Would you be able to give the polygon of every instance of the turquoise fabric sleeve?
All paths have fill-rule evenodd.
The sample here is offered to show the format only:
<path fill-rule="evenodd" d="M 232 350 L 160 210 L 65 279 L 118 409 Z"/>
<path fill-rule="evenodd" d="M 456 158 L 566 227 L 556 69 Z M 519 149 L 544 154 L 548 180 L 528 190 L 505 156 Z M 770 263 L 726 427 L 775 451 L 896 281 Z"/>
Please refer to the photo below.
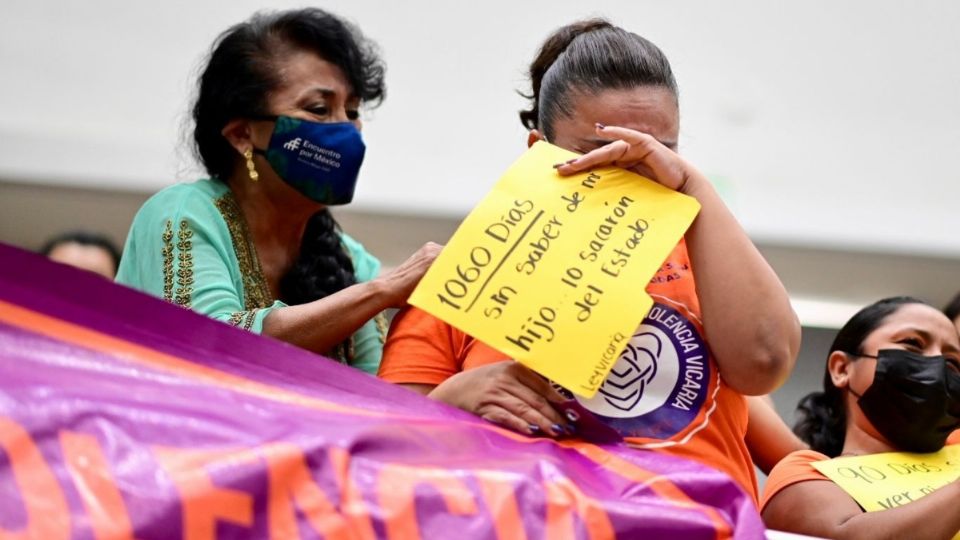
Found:
<path fill-rule="evenodd" d="M 351 365 L 361 370 L 374 375 L 377 373 L 382 357 L 384 340 L 386 329 L 386 321 L 382 313 L 375 318 L 365 323 L 353 336 L 354 358 Z M 343 232 L 341 238 L 342 243 L 351 257 L 354 267 L 354 272 L 358 282 L 365 282 L 376 278 L 380 272 L 381 264 L 377 258 L 365 250 L 361 244 Z"/>
<path fill-rule="evenodd" d="M 206 186 L 200 183 L 177 185 L 159 192 L 144 205 L 134 219 L 117 276 L 117 282 L 136 288 L 213 318 L 258 333 L 262 332 L 263 321 L 270 311 L 284 305 L 281 301 L 261 309 L 245 309 L 243 282 L 229 231 L 213 200 L 219 192 L 209 180 Z M 219 195 L 225 194 L 226 186 L 222 186 Z"/>
<path fill-rule="evenodd" d="M 149 199 L 135 217 L 128 236 L 116 281 L 222 321 L 258 333 L 262 332 L 264 319 L 274 310 L 287 305 L 278 300 L 266 307 L 246 306 L 243 275 L 230 231 L 216 201 L 227 194 L 228 188 L 217 181 L 204 180 L 190 184 L 179 184 L 163 190 Z M 375 375 L 381 360 L 386 323 L 381 314 L 367 322 L 353 336 L 353 367 Z M 351 257 L 358 283 L 373 280 L 380 272 L 380 262 L 365 250 L 361 244 L 347 235 L 342 233 L 342 244 Z"/>

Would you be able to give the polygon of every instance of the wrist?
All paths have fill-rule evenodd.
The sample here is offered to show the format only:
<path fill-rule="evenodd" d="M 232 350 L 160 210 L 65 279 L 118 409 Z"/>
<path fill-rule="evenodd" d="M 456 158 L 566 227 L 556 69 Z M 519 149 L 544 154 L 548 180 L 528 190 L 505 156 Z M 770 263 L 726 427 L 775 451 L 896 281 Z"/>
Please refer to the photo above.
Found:
<path fill-rule="evenodd" d="M 684 194 L 698 199 L 709 191 L 713 191 L 714 189 L 710 181 L 701 174 L 695 172 L 688 175 L 684 183 L 676 190 Z"/>
<path fill-rule="evenodd" d="M 458 390 L 459 383 L 461 376 L 464 372 L 460 372 L 448 378 L 439 384 L 426 395 L 429 398 L 470 412 L 458 398 L 462 396 L 462 391 Z"/>
<path fill-rule="evenodd" d="M 378 312 L 396 306 L 396 302 L 393 296 L 393 288 L 389 286 L 387 278 L 382 276 L 360 284 L 365 289 L 365 293 L 371 300 L 376 307 Z"/>
<path fill-rule="evenodd" d="M 457 406 L 456 404 L 452 402 L 447 391 L 449 379 L 439 384 L 427 393 L 426 397 L 430 399 L 448 404 L 448 405 Z"/>

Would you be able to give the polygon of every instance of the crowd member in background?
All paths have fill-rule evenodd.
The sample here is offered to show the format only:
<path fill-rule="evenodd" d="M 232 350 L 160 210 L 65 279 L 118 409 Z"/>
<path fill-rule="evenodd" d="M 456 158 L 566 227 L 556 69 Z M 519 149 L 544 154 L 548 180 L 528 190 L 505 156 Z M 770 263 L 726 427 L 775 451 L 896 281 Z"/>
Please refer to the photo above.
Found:
<path fill-rule="evenodd" d="M 100 234 L 82 231 L 72 231 L 50 238 L 39 252 L 54 261 L 97 273 L 111 280 L 115 277 L 121 256 L 119 251 L 112 241 L 105 236 Z"/>
<path fill-rule="evenodd" d="M 958 293 L 947 305 L 942 312 L 951 320 L 960 334 L 960 293 Z M 960 444 L 960 430 L 956 430 L 948 440 L 948 443 L 953 444 Z"/>
<path fill-rule="evenodd" d="M 774 529 L 828 538 L 900 538 L 949 539 L 960 531 L 960 513 L 956 508 L 960 495 L 960 478 L 918 500 L 889 510 L 865 513 L 852 497 L 812 467 L 811 463 L 840 456 L 854 456 L 896 451 L 915 452 L 935 452 L 943 447 L 950 432 L 960 427 L 960 340 L 954 326 L 942 313 L 920 301 L 906 296 L 881 300 L 861 310 L 841 328 L 831 347 L 826 364 L 823 391 L 807 395 L 797 407 L 802 416 L 795 429 L 812 449 L 791 454 L 773 469 L 766 484 L 761 511 L 766 524 Z"/>
<path fill-rule="evenodd" d="M 730 474 L 749 494 L 757 495 L 754 468 L 744 440 L 748 411 L 745 395 L 768 394 L 787 379 L 799 349 L 800 327 L 782 284 L 743 231 L 707 179 L 676 153 L 679 133 L 678 88 L 666 56 L 650 41 L 602 20 L 587 20 L 565 26 L 549 36 L 531 65 L 532 109 L 520 113 L 523 124 L 530 129 L 528 145 L 541 140 L 584 155 L 557 167 L 562 176 L 614 164 L 640 173 L 699 200 L 703 208 L 687 233 L 649 284 L 642 284 L 657 303 L 627 347 L 646 352 L 656 361 L 677 363 L 655 371 L 665 378 L 671 370 L 681 375 L 676 385 L 644 379 L 621 357 L 595 398 L 580 402 L 619 432 L 630 445 L 695 459 Z M 560 436 L 576 428 L 550 404 L 565 399 L 538 375 L 464 333 L 419 310 L 410 309 L 397 315 L 386 348 L 380 376 L 522 433 Z M 684 385 L 693 390 L 677 401 L 677 389 Z M 662 353 L 648 341 L 653 334 L 664 348 Z M 685 374 L 695 372 L 702 378 L 686 381 Z M 680 347 L 678 332 L 690 340 Z"/>
<path fill-rule="evenodd" d="M 960 293 L 958 293 L 943 310 L 944 314 L 952 321 L 960 333 Z"/>
<path fill-rule="evenodd" d="M 144 204 L 133 222 L 117 280 L 222 321 L 321 353 L 374 374 L 380 362 L 386 330 L 382 310 L 402 306 L 440 248 L 428 244 L 393 271 L 379 278 L 380 262 L 340 229 L 327 207 L 351 201 L 365 150 L 361 135 L 361 106 L 378 104 L 385 95 L 384 67 L 373 46 L 355 27 L 319 8 L 257 14 L 220 35 L 200 76 L 193 112 L 195 150 L 211 178 L 165 188 Z"/>

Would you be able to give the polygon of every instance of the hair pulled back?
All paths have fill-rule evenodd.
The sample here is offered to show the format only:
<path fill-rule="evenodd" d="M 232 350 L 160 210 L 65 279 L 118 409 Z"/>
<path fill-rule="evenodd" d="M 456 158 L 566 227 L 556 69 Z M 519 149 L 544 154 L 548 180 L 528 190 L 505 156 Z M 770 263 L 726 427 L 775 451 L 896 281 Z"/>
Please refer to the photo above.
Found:
<path fill-rule="evenodd" d="M 195 152 L 211 177 L 226 182 L 241 164 L 239 155 L 221 133 L 226 124 L 238 118 L 253 118 L 269 115 L 267 96 L 281 84 L 280 71 L 284 61 L 294 50 L 312 52 L 341 69 L 356 96 L 366 105 L 378 105 L 385 96 L 384 74 L 385 68 L 374 43 L 366 39 L 356 27 L 334 15 L 317 8 L 255 13 L 250 19 L 229 28 L 216 39 L 198 81 L 197 96 L 192 111 L 195 128 L 193 134 Z M 304 303 L 325 297 L 356 282 L 352 262 L 340 242 L 339 227 L 331 214 L 325 209 L 312 216 L 305 230 L 298 261 L 281 281 L 281 299 L 290 304 Z"/>
<path fill-rule="evenodd" d="M 843 393 L 833 382 L 827 367 L 823 381 L 823 391 L 810 393 L 801 400 L 798 406 L 799 419 L 794 427 L 794 432 L 814 450 L 832 457 L 840 456 L 844 444 L 846 429 L 846 412 L 844 408 Z M 906 296 L 900 296 L 883 299 L 861 309 L 840 329 L 830 348 L 828 356 L 838 350 L 853 355 L 862 354 L 862 343 L 883 323 L 885 319 L 905 305 L 912 304 L 926 304 L 921 300 Z"/>
<path fill-rule="evenodd" d="M 610 89 L 627 89 L 641 86 L 664 87 L 678 98 L 678 87 L 668 60 L 658 47 L 643 37 L 618 27 L 603 19 L 596 18 L 576 22 L 559 28 L 547 38 L 529 68 L 531 93 L 523 95 L 531 100 L 530 108 L 519 113 L 520 120 L 527 129 L 540 129 L 548 141 L 554 138 L 554 124 L 557 119 L 572 115 L 572 96 L 575 91 L 593 94 Z"/>

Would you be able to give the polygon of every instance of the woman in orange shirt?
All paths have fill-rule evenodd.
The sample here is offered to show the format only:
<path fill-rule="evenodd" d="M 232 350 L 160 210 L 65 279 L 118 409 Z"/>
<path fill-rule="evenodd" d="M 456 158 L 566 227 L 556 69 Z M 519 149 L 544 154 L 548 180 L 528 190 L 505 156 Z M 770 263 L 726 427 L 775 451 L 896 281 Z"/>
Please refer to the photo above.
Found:
<path fill-rule="evenodd" d="M 932 452 L 942 449 L 952 431 L 960 427 L 960 340 L 951 321 L 939 311 L 914 298 L 898 297 L 879 301 L 861 310 L 840 330 L 829 352 L 824 380 L 824 391 L 808 395 L 800 403 L 801 420 L 795 430 L 812 448 L 790 454 L 771 473 L 766 484 L 761 509 L 765 524 L 774 529 L 828 538 L 898 538 L 949 539 L 960 531 L 960 512 L 956 511 L 960 493 L 960 478 L 918 500 L 893 509 L 867 513 L 845 491 L 814 469 L 811 463 L 837 457 L 899 451 Z"/>
<path fill-rule="evenodd" d="M 556 167 L 562 176 L 610 164 L 637 172 L 699 200 L 703 210 L 649 284 L 643 284 L 656 303 L 634 335 L 595 398 L 579 402 L 634 447 L 653 449 L 698 460 L 729 474 L 756 497 L 754 470 L 744 439 L 747 427 L 746 395 L 770 393 L 787 378 L 799 346 L 799 326 L 783 286 L 716 193 L 708 179 L 678 155 L 679 117 L 677 84 L 666 56 L 651 42 L 602 20 L 586 20 L 562 27 L 548 38 L 530 67 L 532 107 L 520 115 L 529 132 L 528 144 L 542 140 L 584 155 Z M 380 376 L 522 433 L 555 436 L 570 434 L 577 419 L 563 417 L 552 404 L 566 399 L 539 376 L 482 343 L 415 308 L 398 314 L 386 345 Z"/>

